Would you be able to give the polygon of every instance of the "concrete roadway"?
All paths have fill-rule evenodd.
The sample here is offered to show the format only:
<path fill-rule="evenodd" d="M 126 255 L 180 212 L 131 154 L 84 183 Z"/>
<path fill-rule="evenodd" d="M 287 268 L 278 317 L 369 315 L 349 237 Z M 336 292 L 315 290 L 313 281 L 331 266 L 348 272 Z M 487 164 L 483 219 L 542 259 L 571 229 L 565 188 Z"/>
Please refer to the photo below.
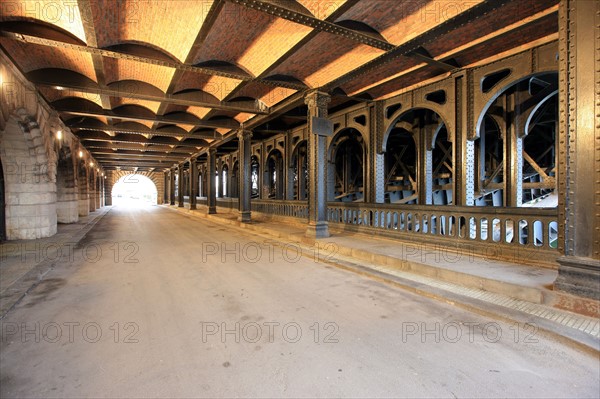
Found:
<path fill-rule="evenodd" d="M 499 322 L 318 262 L 306 251 L 298 258 L 298 248 L 272 245 L 249 234 L 203 220 L 193 219 L 159 207 L 135 208 L 115 207 L 98 223 L 72 254 L 65 247 L 64 261 L 3 320 L 0 361 L 1 397 L 449 397 L 597 397 L 600 390 L 600 363 L 597 354 L 590 354 L 543 336 L 532 327 Z"/>

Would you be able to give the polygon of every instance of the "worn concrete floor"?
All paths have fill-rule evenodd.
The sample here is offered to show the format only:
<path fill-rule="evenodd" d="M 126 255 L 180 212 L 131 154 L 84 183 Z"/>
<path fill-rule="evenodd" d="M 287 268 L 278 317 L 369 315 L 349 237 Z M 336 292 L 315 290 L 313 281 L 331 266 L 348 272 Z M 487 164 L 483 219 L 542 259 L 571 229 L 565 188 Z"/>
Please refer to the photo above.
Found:
<path fill-rule="evenodd" d="M 0 391 L 1 397 L 449 397 L 597 397 L 600 390 L 600 364 L 598 356 L 544 337 L 531 326 L 500 322 L 314 261 L 314 253 L 298 254 L 297 247 L 276 245 L 208 221 L 194 219 L 157 207 L 135 208 L 115 207 L 97 224 L 74 252 L 1 321 Z"/>

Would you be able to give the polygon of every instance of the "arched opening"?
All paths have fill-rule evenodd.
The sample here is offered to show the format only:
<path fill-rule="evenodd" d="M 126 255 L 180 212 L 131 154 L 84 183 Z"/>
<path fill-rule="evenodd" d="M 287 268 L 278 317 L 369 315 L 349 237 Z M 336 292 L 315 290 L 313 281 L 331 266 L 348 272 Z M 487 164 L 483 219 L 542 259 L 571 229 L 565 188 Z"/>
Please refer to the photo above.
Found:
<path fill-rule="evenodd" d="M 384 202 L 400 204 L 420 204 L 449 205 L 453 203 L 453 187 L 454 161 L 452 143 L 449 141 L 447 127 L 441 116 L 432 110 L 425 108 L 414 108 L 399 116 L 393 124 L 389 132 L 385 148 L 385 177 L 384 183 L 385 191 Z"/>
<path fill-rule="evenodd" d="M 202 169 L 199 171 L 198 178 L 198 197 L 205 197 L 205 174 Z"/>
<path fill-rule="evenodd" d="M 229 197 L 230 195 L 230 188 L 228 185 L 228 167 L 225 163 L 222 168 L 221 174 L 222 186 L 222 196 L 225 197 Z"/>
<path fill-rule="evenodd" d="M 5 211 L 6 203 L 5 196 L 4 175 L 1 158 L 0 160 L 0 242 L 5 241 L 6 239 L 6 220 Z"/>
<path fill-rule="evenodd" d="M 251 172 L 251 198 L 257 199 L 260 198 L 259 181 L 260 165 L 257 157 L 252 155 L 251 160 L 251 166 L 250 164 Z"/>
<path fill-rule="evenodd" d="M 190 180 L 189 176 L 190 171 L 184 167 L 183 174 L 183 182 L 182 180 L 183 186 L 183 195 L 189 202 L 189 196 L 190 192 L 189 181 Z"/>
<path fill-rule="evenodd" d="M 332 142 L 330 152 L 333 165 L 329 165 L 328 169 L 329 187 L 329 200 L 346 202 L 363 201 L 364 195 L 364 166 L 365 154 L 364 141 L 360 132 L 355 129 L 351 128 L 340 131 Z"/>
<path fill-rule="evenodd" d="M 388 137 L 385 155 L 385 202 L 394 203 L 416 203 L 417 183 L 417 151 L 416 144 L 410 132 L 404 128 L 394 127 Z"/>
<path fill-rule="evenodd" d="M 81 159 L 78 162 L 78 174 L 79 196 L 79 217 L 86 216 L 89 214 L 89 208 L 88 185 L 88 172 L 85 164 L 85 160 Z"/>
<path fill-rule="evenodd" d="M 231 198 L 239 198 L 239 162 L 235 161 L 232 168 L 230 182 L 231 180 L 231 186 L 229 189 Z"/>
<path fill-rule="evenodd" d="M 266 169 L 266 181 L 268 192 L 268 199 L 283 199 L 284 174 L 283 169 L 284 166 L 283 161 L 283 156 L 279 150 L 273 150 L 268 156 L 265 169 Z"/>
<path fill-rule="evenodd" d="M 480 130 L 480 137 L 475 143 L 477 162 L 479 166 L 479 194 L 475 199 L 475 206 L 502 206 L 503 202 L 504 174 L 504 145 L 502 132 L 496 120 L 490 116 L 485 116 L 482 127 Z"/>
<path fill-rule="evenodd" d="M 453 203 L 453 159 L 452 144 L 448 139 L 448 133 L 445 125 L 443 125 L 438 132 L 433 142 L 431 169 L 432 191 L 432 201 L 434 205 L 449 205 Z"/>
<path fill-rule="evenodd" d="M 57 223 L 73 223 L 78 221 L 78 188 L 76 184 L 75 172 L 72 155 L 70 149 L 64 147 L 60 149 L 58 156 L 56 183 L 57 194 L 56 201 Z"/>
<path fill-rule="evenodd" d="M 93 169 L 89 170 L 88 194 L 89 192 L 89 212 L 93 212 L 97 209 L 96 202 L 96 188 L 95 175 Z"/>
<path fill-rule="evenodd" d="M 175 202 L 177 202 L 179 197 L 179 181 L 180 177 L 179 175 L 179 171 L 177 170 L 178 171 L 174 173 L 174 196 Z"/>
<path fill-rule="evenodd" d="M 478 179 L 475 195 L 475 205 L 481 206 L 512 207 L 556 207 L 558 203 L 556 191 L 556 131 L 558 123 L 558 74 L 554 72 L 545 72 L 516 80 L 498 91 L 487 104 L 479 118 L 477 128 L 479 139 L 475 141 Z"/>
<path fill-rule="evenodd" d="M 208 192 L 208 183 L 207 179 L 208 175 L 206 165 L 205 163 L 199 165 L 199 172 L 198 176 L 199 182 L 199 187 L 198 192 L 199 197 L 203 198 L 207 198 Z"/>
<path fill-rule="evenodd" d="M 137 174 L 127 174 L 129 175 L 122 176 L 114 185 L 111 193 L 113 205 L 130 206 L 136 206 L 134 207 L 153 205 L 157 205 L 157 190 L 156 186 L 152 180 L 145 176 Z"/>
<path fill-rule="evenodd" d="M 554 93 L 535 110 L 530 117 L 530 121 L 526 127 L 526 135 L 523 144 L 523 181 L 522 206 L 549 207 L 556 207 L 558 203 L 558 196 L 556 192 L 556 158 L 557 154 L 556 147 L 556 142 L 558 106 L 558 94 Z"/>
<path fill-rule="evenodd" d="M 307 141 L 303 139 L 296 147 L 292 155 L 292 159 L 293 189 L 293 200 L 306 200 L 308 197 L 307 184 L 308 186 L 308 174 Z"/>

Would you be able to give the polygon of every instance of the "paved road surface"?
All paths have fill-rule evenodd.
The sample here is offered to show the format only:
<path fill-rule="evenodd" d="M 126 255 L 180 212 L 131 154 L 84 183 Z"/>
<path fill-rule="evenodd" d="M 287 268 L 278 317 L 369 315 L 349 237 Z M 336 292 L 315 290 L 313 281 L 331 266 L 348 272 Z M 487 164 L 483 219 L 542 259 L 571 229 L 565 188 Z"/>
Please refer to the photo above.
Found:
<path fill-rule="evenodd" d="M 551 340 L 529 326 L 518 326 L 489 319 L 314 261 L 314 255 L 305 251 L 300 258 L 296 246 L 274 246 L 245 232 L 229 231 L 222 225 L 187 217 L 159 207 L 138 208 L 114 207 L 71 254 L 64 248 L 64 261 L 1 322 L 0 391 L 2 397 L 456 397 L 597 397 L 600 390 L 598 357 Z"/>

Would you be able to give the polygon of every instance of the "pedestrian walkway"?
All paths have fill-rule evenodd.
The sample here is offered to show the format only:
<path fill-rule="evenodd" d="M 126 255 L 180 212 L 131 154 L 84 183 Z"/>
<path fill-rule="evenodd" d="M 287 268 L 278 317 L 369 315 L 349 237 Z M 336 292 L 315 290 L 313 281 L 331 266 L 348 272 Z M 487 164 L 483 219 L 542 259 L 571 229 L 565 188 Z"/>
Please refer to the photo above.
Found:
<path fill-rule="evenodd" d="M 104 207 L 79 218 L 78 222 L 69 224 L 58 224 L 58 232 L 51 237 L 32 240 L 20 240 L 8 241 L 0 243 L 0 319 L 4 318 L 7 312 L 17 303 L 60 261 L 71 256 L 77 244 L 104 215 L 109 211 L 111 207 Z"/>
<path fill-rule="evenodd" d="M 253 213 L 253 223 L 245 224 L 238 222 L 236 211 L 207 215 L 205 207 L 193 210 L 166 205 L 166 207 L 196 217 L 201 217 L 252 231 L 264 238 L 276 240 L 282 245 L 308 246 L 303 253 L 313 254 L 318 252 L 319 260 L 356 272 L 399 285 L 414 292 L 458 305 L 480 313 L 530 324 L 544 331 L 570 340 L 596 350 L 600 350 L 600 311 L 598 302 L 553 291 L 552 284 L 558 272 L 552 269 L 511 263 L 493 259 L 486 259 L 472 254 L 395 240 L 336 229 L 336 225 L 330 225 L 331 237 L 316 242 L 305 237 L 305 225 L 290 219 L 275 219 Z M 291 246 L 292 256 L 296 251 Z"/>

